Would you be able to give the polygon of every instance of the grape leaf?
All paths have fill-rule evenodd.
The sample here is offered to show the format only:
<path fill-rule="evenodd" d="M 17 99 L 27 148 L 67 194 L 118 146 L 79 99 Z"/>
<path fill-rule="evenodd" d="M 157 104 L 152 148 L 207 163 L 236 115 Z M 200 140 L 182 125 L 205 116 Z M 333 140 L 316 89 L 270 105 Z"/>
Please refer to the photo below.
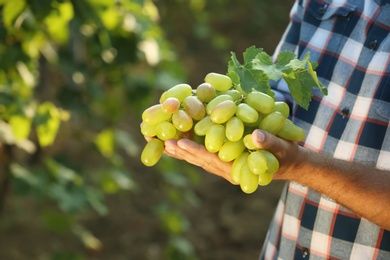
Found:
<path fill-rule="evenodd" d="M 327 95 L 327 90 L 318 79 L 315 69 L 318 64 L 310 61 L 310 54 L 308 51 L 302 59 L 298 59 L 294 53 L 290 51 L 283 51 L 278 54 L 276 62 L 273 61 L 272 57 L 265 52 L 262 48 L 257 48 L 251 45 L 243 54 L 244 61 L 243 64 L 239 62 L 235 53 L 231 51 L 231 59 L 228 64 L 228 71 L 227 75 L 231 78 L 234 85 L 238 90 L 247 93 L 256 90 L 274 96 L 274 92 L 271 90 L 270 81 L 277 81 L 281 79 L 285 80 L 293 97 L 297 104 L 307 110 L 312 97 L 312 88 L 319 88 L 323 94 Z"/>
<path fill-rule="evenodd" d="M 233 72 L 236 76 L 233 75 L 232 81 L 234 82 L 234 79 L 239 79 L 239 84 L 241 88 L 244 92 L 248 93 L 255 89 L 259 91 L 273 95 L 273 94 L 270 90 L 269 79 L 263 71 L 253 68 L 253 64 L 249 57 L 253 57 L 253 55 L 257 51 L 251 50 L 248 52 L 246 52 L 246 55 L 244 54 L 245 59 L 250 62 L 246 62 L 243 66 L 238 60 L 234 52 L 231 53 L 231 62 L 229 62 L 229 68 L 230 76 Z"/>
<path fill-rule="evenodd" d="M 261 71 L 267 75 L 268 79 L 277 81 L 278 80 L 282 77 L 282 72 L 279 67 L 276 66 L 273 61 L 271 57 L 265 52 L 260 52 L 253 61 L 253 68 Z"/>

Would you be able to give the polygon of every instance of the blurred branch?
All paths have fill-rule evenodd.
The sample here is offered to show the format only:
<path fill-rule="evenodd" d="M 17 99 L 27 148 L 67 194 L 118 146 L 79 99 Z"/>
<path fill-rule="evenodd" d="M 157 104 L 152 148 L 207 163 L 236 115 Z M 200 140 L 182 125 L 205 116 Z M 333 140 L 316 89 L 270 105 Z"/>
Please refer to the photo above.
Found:
<path fill-rule="evenodd" d="M 12 151 L 12 147 L 9 145 L 4 144 L 0 144 L 0 217 L 3 213 L 5 208 L 7 193 L 8 195 L 9 188 L 11 181 L 10 160 L 11 155 Z"/>

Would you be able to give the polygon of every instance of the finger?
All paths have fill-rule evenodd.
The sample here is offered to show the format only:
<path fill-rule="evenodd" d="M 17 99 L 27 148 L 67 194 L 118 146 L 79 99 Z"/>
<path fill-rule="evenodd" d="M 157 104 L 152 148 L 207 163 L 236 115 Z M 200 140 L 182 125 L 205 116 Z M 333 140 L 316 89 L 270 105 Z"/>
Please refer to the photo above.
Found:
<path fill-rule="evenodd" d="M 204 146 L 197 143 L 193 141 L 186 139 L 181 139 L 176 142 L 172 141 L 166 142 L 166 149 L 170 156 L 184 160 L 191 164 L 195 165 L 202 168 L 208 172 L 219 176 L 224 178 L 230 182 L 235 184 L 231 179 L 230 170 L 231 172 L 231 163 L 223 162 L 221 161 L 216 153 L 212 153 L 208 151 Z"/>
<path fill-rule="evenodd" d="M 287 153 L 289 153 L 296 149 L 296 143 L 289 141 L 287 141 L 277 137 L 274 135 L 265 131 L 263 131 L 258 129 L 253 131 L 252 136 L 252 140 L 253 142 L 258 148 L 266 150 L 274 154 L 279 159 L 283 159 L 286 157 Z"/>

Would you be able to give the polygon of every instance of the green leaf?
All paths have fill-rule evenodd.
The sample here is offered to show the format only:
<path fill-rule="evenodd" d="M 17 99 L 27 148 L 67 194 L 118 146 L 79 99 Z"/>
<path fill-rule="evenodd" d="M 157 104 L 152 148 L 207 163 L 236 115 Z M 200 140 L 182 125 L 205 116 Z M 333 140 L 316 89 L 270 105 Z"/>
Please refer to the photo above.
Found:
<path fill-rule="evenodd" d="M 316 87 L 317 86 L 315 81 L 307 70 L 303 71 L 295 74 L 296 78 L 286 77 L 285 80 L 289 88 L 291 94 L 294 99 L 297 103 L 299 105 L 303 108 L 307 110 L 312 96 L 312 89 Z"/>
<path fill-rule="evenodd" d="M 261 48 L 257 48 L 254 46 L 249 46 L 251 47 L 247 48 L 243 54 L 244 62 L 244 64 L 250 64 L 259 54 L 263 52 L 263 49 Z"/>
<path fill-rule="evenodd" d="M 289 51 L 283 51 L 279 53 L 277 57 L 277 62 L 276 60 L 275 66 L 279 69 L 284 69 L 296 56 L 293 52 Z"/>
<path fill-rule="evenodd" d="M 114 132 L 112 129 L 106 129 L 101 132 L 96 136 L 95 141 L 96 146 L 104 157 L 109 158 L 114 154 L 115 145 L 115 141 Z"/>
<path fill-rule="evenodd" d="M 262 71 L 254 69 L 251 62 L 241 65 L 237 58 L 235 53 L 232 51 L 230 67 L 230 71 L 236 74 L 240 81 L 239 85 L 244 92 L 248 93 L 255 89 L 262 92 L 266 93 L 270 93 L 270 87 L 267 76 Z M 248 54 L 246 60 L 254 54 L 254 51 L 252 51 Z"/>
<path fill-rule="evenodd" d="M 31 124 L 32 122 L 31 118 L 21 115 L 13 115 L 9 120 L 9 124 L 12 130 L 14 136 L 16 140 L 21 140 L 25 139 L 29 136 L 31 128 Z"/>
<path fill-rule="evenodd" d="M 35 119 L 36 126 L 38 138 L 39 143 L 41 147 L 49 146 L 53 143 L 57 134 L 60 124 L 60 120 L 62 116 L 60 112 L 54 104 L 50 102 L 46 102 L 39 105 Z"/>
<path fill-rule="evenodd" d="M 15 1 L 8 1 L 4 3 L 3 12 L 3 21 L 6 28 L 7 26 L 7 28 L 11 27 L 13 22 L 17 19 L 18 15 L 25 9 L 26 5 L 26 4 L 25 0 L 19 0 Z"/>
<path fill-rule="evenodd" d="M 272 58 L 265 52 L 260 52 L 253 61 L 253 68 L 257 70 L 261 70 L 264 74 L 266 74 L 268 79 L 276 81 L 280 79 L 281 78 L 283 73 L 282 73 L 281 69 L 274 64 Z"/>
<path fill-rule="evenodd" d="M 70 230 L 71 230 L 71 228 L 74 224 L 75 223 L 74 219 L 71 215 L 63 213 L 64 212 L 57 212 L 52 210 L 48 210 L 43 213 L 43 218 L 45 226 L 50 230 L 55 232 L 59 234 L 63 234 Z"/>

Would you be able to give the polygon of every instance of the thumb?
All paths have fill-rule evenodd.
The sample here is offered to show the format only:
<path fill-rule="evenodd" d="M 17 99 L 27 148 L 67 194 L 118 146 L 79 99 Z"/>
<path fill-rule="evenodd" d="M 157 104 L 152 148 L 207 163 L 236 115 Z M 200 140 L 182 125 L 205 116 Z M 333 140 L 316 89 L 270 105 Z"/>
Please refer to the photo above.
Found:
<path fill-rule="evenodd" d="M 282 139 L 272 134 L 262 130 L 257 129 L 253 131 L 252 136 L 252 140 L 253 142 L 258 148 L 266 150 L 274 154 L 279 159 L 284 159 L 287 154 L 296 150 L 296 148 L 297 144 L 293 142 Z"/>
<path fill-rule="evenodd" d="M 278 138 L 275 136 L 267 132 L 262 130 L 257 129 L 253 131 L 252 136 L 252 140 L 255 145 L 256 146 L 261 149 L 269 150 L 270 149 L 276 149 L 276 147 L 274 147 L 278 145 Z"/>

